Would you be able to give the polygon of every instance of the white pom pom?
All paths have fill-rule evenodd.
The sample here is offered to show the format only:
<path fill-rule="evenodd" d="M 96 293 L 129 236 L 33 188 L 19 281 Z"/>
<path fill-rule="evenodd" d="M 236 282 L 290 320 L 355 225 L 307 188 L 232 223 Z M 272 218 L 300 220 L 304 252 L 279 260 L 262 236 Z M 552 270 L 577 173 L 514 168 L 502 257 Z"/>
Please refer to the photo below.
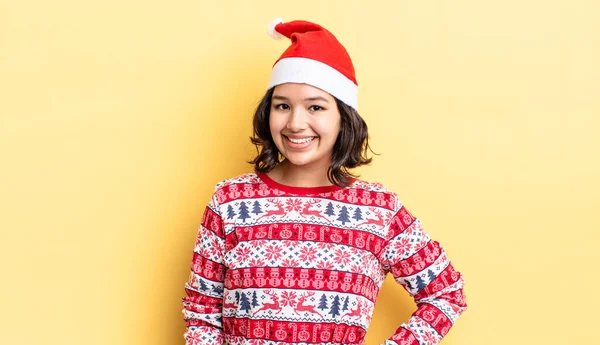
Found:
<path fill-rule="evenodd" d="M 280 40 L 285 38 L 285 37 L 275 30 L 275 26 L 280 23 L 284 23 L 283 19 L 279 18 L 276 18 L 269 24 L 268 29 L 268 33 L 273 39 Z"/>

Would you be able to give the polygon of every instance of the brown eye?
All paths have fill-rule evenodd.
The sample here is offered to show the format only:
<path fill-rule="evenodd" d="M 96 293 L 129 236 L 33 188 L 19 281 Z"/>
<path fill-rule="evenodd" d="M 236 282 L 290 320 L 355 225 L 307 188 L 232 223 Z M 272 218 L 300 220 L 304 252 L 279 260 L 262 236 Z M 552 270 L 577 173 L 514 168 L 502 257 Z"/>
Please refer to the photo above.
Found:
<path fill-rule="evenodd" d="M 315 105 L 311 105 L 309 109 L 312 111 L 316 111 L 323 110 L 323 108 L 319 106 Z"/>
<path fill-rule="evenodd" d="M 284 103 L 275 105 L 276 110 L 277 109 L 284 110 L 288 110 L 289 108 L 290 107 L 286 104 L 282 104 Z"/>

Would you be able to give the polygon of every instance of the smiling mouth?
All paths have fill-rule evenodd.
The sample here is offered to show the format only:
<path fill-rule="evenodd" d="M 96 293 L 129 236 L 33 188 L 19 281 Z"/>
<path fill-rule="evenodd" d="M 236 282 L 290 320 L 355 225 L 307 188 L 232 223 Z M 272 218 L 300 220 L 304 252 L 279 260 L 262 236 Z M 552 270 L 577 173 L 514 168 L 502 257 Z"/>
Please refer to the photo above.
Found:
<path fill-rule="evenodd" d="M 298 144 L 302 144 L 307 143 L 312 141 L 317 137 L 310 137 L 299 139 L 292 138 L 285 136 L 284 136 L 286 139 L 293 143 Z"/>

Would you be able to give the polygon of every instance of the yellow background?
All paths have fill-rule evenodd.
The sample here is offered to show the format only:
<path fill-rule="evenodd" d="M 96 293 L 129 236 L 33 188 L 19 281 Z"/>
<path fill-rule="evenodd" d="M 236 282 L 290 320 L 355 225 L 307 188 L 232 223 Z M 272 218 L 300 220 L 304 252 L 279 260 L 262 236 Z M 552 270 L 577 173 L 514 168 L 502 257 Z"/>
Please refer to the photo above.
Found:
<path fill-rule="evenodd" d="M 156 1 L 143 0 L 99 1 L 0 1 L 0 133 L 2 213 L 0 217 L 0 344 L 183 344 L 182 302 L 196 230 L 215 183 L 251 169 L 245 162 L 254 155 L 249 140 L 252 109 L 263 94 L 272 63 L 289 43 L 268 38 L 265 26 L 275 17 L 312 20 L 334 31 L 353 57 L 359 82 L 361 113 L 369 125 L 373 148 L 380 153 L 372 165 L 359 171 L 364 179 L 382 182 L 397 193 L 411 211 L 422 219 L 427 231 L 444 245 L 456 267 L 465 274 L 468 309 L 441 344 L 599 344 L 598 250 L 600 197 L 600 4 L 596 1 Z M 379 344 L 415 309 L 404 291 L 387 278 L 368 335 L 368 345 Z"/>

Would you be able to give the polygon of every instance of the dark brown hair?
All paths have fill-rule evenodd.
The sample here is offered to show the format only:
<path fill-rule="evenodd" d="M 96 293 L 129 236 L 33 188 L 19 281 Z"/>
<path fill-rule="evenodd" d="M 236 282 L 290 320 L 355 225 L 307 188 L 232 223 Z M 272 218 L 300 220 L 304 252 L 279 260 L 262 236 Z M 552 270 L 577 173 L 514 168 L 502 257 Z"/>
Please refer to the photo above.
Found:
<path fill-rule="evenodd" d="M 355 109 L 334 97 L 341 117 L 341 130 L 333 147 L 332 162 L 328 170 L 328 178 L 331 183 L 341 187 L 348 187 L 352 178 L 359 177 L 351 173 L 348 169 L 371 163 L 372 158 L 367 157 L 367 150 L 377 155 L 370 147 L 368 141 L 368 129 L 366 123 Z M 253 135 L 250 139 L 257 149 L 257 156 L 248 163 L 253 164 L 256 172 L 268 173 L 280 162 L 280 153 L 275 144 L 271 135 L 269 121 L 271 102 L 274 88 L 270 88 L 266 93 L 256 108 L 253 120 Z"/>

